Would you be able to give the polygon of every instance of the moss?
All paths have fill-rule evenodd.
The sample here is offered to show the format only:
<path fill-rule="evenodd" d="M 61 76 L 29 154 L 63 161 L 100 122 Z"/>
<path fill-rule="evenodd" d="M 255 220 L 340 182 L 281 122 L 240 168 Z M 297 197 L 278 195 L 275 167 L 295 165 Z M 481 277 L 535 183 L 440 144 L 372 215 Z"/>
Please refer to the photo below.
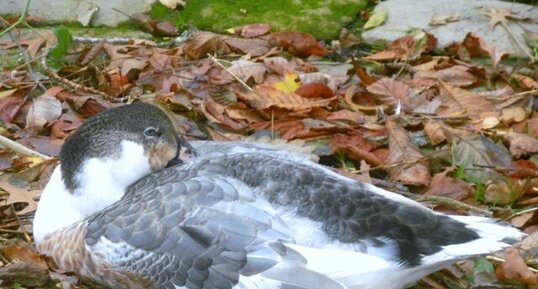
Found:
<path fill-rule="evenodd" d="M 320 39 L 333 39 L 338 37 L 340 29 L 356 19 L 359 12 L 367 7 L 367 0 L 330 0 L 326 1 L 310 0 L 283 0 L 263 1 L 241 0 L 189 0 L 183 10 L 177 12 L 171 11 L 158 4 L 154 5 L 150 15 L 156 19 L 167 20 L 172 20 L 181 28 L 188 26 L 193 26 L 199 29 L 222 32 L 229 28 L 240 25 L 252 23 L 270 23 L 275 31 L 289 29 L 311 33 Z"/>

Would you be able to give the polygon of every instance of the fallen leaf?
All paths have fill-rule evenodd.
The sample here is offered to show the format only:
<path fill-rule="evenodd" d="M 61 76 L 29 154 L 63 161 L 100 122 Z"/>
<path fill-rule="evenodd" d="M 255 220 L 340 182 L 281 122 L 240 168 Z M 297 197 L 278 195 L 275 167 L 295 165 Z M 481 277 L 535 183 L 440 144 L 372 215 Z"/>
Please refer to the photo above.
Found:
<path fill-rule="evenodd" d="M 364 123 L 366 119 L 366 115 L 362 113 L 359 111 L 352 111 L 344 109 L 343 110 L 339 110 L 331 113 L 331 114 L 326 117 L 327 120 L 331 120 L 335 121 L 342 120 L 349 122 L 354 125 L 362 124 Z"/>
<path fill-rule="evenodd" d="M 516 122 L 520 122 L 526 119 L 527 117 L 527 113 L 524 108 L 523 108 L 519 106 L 511 106 L 509 107 L 501 110 L 501 118 L 502 122 L 508 125 L 513 123 Z"/>
<path fill-rule="evenodd" d="M 517 80 L 520 85 L 521 86 L 525 89 L 534 90 L 538 90 L 538 81 L 527 76 L 518 74 L 515 74 L 511 76 L 516 80 Z"/>
<path fill-rule="evenodd" d="M 415 30 L 413 35 L 407 35 L 394 40 L 387 49 L 381 51 L 369 56 L 365 57 L 365 59 L 372 60 L 404 60 L 411 61 L 416 59 L 424 53 L 432 51 L 435 47 L 437 43 L 437 39 L 432 35 L 421 30 Z"/>
<path fill-rule="evenodd" d="M 496 275 L 498 279 L 502 281 L 506 280 L 519 281 L 529 285 L 534 285 L 538 284 L 538 280 L 537 275 L 530 270 L 523 259 L 515 248 L 507 248 L 505 256 L 505 262 L 498 266 L 496 270 Z"/>
<path fill-rule="evenodd" d="M 26 93 L 18 90 L 11 95 L 0 99 L 0 119 L 8 123 L 12 123 L 13 120 L 25 103 L 27 99 Z"/>
<path fill-rule="evenodd" d="M 228 70 L 243 81 L 246 82 L 251 78 L 258 84 L 264 82 L 264 76 L 267 71 L 266 66 L 262 63 L 258 63 L 243 59 L 239 59 L 232 62 L 232 66 L 229 67 Z"/>
<path fill-rule="evenodd" d="M 253 107 L 261 110 L 273 107 L 282 108 L 294 111 L 302 111 L 311 109 L 315 107 L 322 107 L 330 104 L 334 98 L 330 99 L 309 99 L 292 92 L 288 93 L 270 86 L 265 85 L 261 85 L 256 87 L 254 91 L 245 94 L 237 95 L 241 98 L 245 99 Z"/>
<path fill-rule="evenodd" d="M 512 161 L 507 149 L 496 144 L 488 138 L 478 135 L 469 135 L 471 136 L 460 138 L 454 138 L 452 148 L 453 159 L 452 163 L 454 166 L 461 165 L 465 168 L 465 175 L 471 182 L 478 183 L 485 183 L 489 180 L 499 179 L 500 174 L 491 170 L 492 168 L 501 167 L 510 167 L 512 162 Z"/>
<path fill-rule="evenodd" d="M 386 124 L 386 126 L 389 138 L 389 145 L 390 155 L 386 162 L 387 164 L 396 165 L 388 170 L 392 180 L 406 184 L 415 185 L 422 185 L 427 186 L 430 182 L 431 176 L 430 178 L 429 166 L 427 161 L 419 150 L 411 141 L 407 131 L 395 121 L 388 117 Z"/>
<path fill-rule="evenodd" d="M 366 87 L 367 91 L 378 96 L 382 103 L 392 106 L 399 104 L 404 108 L 408 108 L 409 99 L 411 92 L 411 88 L 406 84 L 402 82 L 395 80 L 391 78 L 385 77 Z"/>
<path fill-rule="evenodd" d="M 384 163 L 385 159 L 381 158 L 373 152 L 377 148 L 381 146 L 379 143 L 368 141 L 357 135 L 351 135 L 337 134 L 332 137 L 329 146 L 332 152 L 340 151 L 350 158 L 357 161 L 366 161 L 369 165 L 378 166 Z"/>
<path fill-rule="evenodd" d="M 472 73 L 468 72 L 468 68 L 462 65 L 457 65 L 449 68 L 438 70 L 432 73 L 428 72 L 432 78 L 434 77 L 444 82 L 455 86 L 462 87 L 470 86 L 479 81 Z M 415 78 L 421 75 L 416 75 Z"/>
<path fill-rule="evenodd" d="M 11 286 L 8 288 L 22 288 L 21 285 L 25 287 L 36 287 L 40 288 L 44 287 L 48 284 L 50 284 L 49 272 L 49 268 L 45 260 L 29 249 L 29 245 L 23 247 L 18 245 L 11 245 L 6 247 L 2 248 L 3 253 L 10 262 L 0 267 L 0 278 L 3 283 L 1 284 L 18 283 L 19 287 Z"/>
<path fill-rule="evenodd" d="M 302 56 L 307 57 L 311 55 L 316 55 L 321 56 L 325 55 L 327 51 L 324 46 L 319 43 L 315 37 L 310 34 L 301 32 L 293 31 L 281 31 L 270 34 L 276 45 L 281 47 L 289 52 L 298 56 Z"/>
<path fill-rule="evenodd" d="M 512 156 L 516 158 L 520 158 L 527 155 L 538 152 L 538 140 L 526 134 L 519 133 L 513 132 L 509 132 L 503 137 L 508 141 L 510 145 L 509 149 Z"/>
<path fill-rule="evenodd" d="M 223 40 L 221 36 L 217 34 L 209 32 L 201 32 L 195 34 L 188 40 L 180 46 L 180 51 L 189 59 L 199 59 L 204 57 L 208 54 L 219 54 L 217 55 L 227 54 L 231 52 L 231 50 L 227 44 Z"/>
<path fill-rule="evenodd" d="M 511 180 L 502 178 L 488 181 L 485 188 L 484 201 L 485 203 L 490 204 L 497 206 L 502 206 L 511 204 L 522 196 L 524 193 L 523 187 L 518 185 Z"/>
<path fill-rule="evenodd" d="M 179 7 L 183 7 L 186 5 L 185 0 L 159 0 L 159 2 L 170 9 L 174 10 L 175 9 Z"/>
<path fill-rule="evenodd" d="M 489 26 L 489 28 L 494 28 L 497 24 L 501 23 L 501 24 L 506 26 L 508 21 L 508 18 L 512 16 L 512 14 L 511 10 L 499 9 L 490 8 L 489 10 L 485 10 L 481 12 L 481 14 L 490 17 Z"/>
<path fill-rule="evenodd" d="M 428 137 L 429 140 L 432 145 L 436 145 L 446 140 L 446 136 L 442 127 L 440 124 L 432 120 L 428 120 L 424 126 L 424 131 Z"/>
<path fill-rule="evenodd" d="M 9 195 L 6 201 L 8 205 L 18 203 L 25 203 L 28 205 L 18 212 L 17 213 L 21 215 L 33 212 L 37 209 L 37 203 L 34 199 L 38 197 L 41 193 L 41 190 L 30 190 L 27 188 L 19 188 L 10 184 L 6 179 L 0 180 L 0 188 L 9 193 Z"/>
<path fill-rule="evenodd" d="M 433 15 L 429 23 L 431 25 L 435 25 L 435 26 L 447 24 L 450 22 L 454 22 L 459 21 L 460 17 L 459 15 L 445 15 L 447 16 L 441 15 Z"/>
<path fill-rule="evenodd" d="M 321 83 L 305 83 L 295 90 L 295 93 L 300 95 L 306 98 L 317 98 L 326 99 L 333 98 L 334 94 L 332 90 L 326 85 Z"/>
<path fill-rule="evenodd" d="M 18 90 L 16 89 L 10 89 L 8 90 L 0 91 L 0 99 L 11 95 Z"/>
<path fill-rule="evenodd" d="M 43 127 L 47 124 L 52 124 L 61 115 L 62 111 L 61 103 L 54 97 L 59 92 L 64 89 L 60 87 L 53 87 L 48 89 L 44 94 L 36 98 L 32 103 L 26 117 L 26 128 L 37 127 Z"/>
<path fill-rule="evenodd" d="M 253 57 L 263 56 L 271 51 L 271 45 L 267 40 L 263 39 L 245 39 L 237 37 L 224 37 L 223 40 L 226 45 L 232 50 L 239 53 L 249 55 Z M 219 54 L 225 54 L 219 51 L 218 50 Z"/>
<path fill-rule="evenodd" d="M 225 107 L 213 101 L 205 101 L 201 106 L 201 110 L 206 118 L 212 122 L 222 124 L 235 130 L 240 130 L 245 129 L 246 125 L 240 122 L 238 122 L 225 115 Z"/>
<path fill-rule="evenodd" d="M 459 179 L 455 179 L 447 175 L 452 172 L 456 167 L 450 167 L 442 172 L 434 175 L 431 182 L 428 191 L 424 194 L 431 195 L 447 197 L 457 200 L 463 200 L 471 196 L 474 190 L 472 186 L 468 183 L 464 181 Z"/>
<path fill-rule="evenodd" d="M 230 32 L 239 36 L 246 38 L 253 38 L 261 36 L 266 34 L 270 31 L 271 27 L 271 25 L 262 23 L 257 23 L 253 24 L 249 24 L 236 27 L 232 28 Z"/>
<path fill-rule="evenodd" d="M 275 83 L 274 82 L 272 86 L 277 89 L 283 92 L 289 93 L 294 91 L 298 89 L 300 86 L 300 79 L 295 73 L 287 72 L 284 75 L 284 79 L 281 81 Z"/>
<path fill-rule="evenodd" d="M 386 20 L 388 16 L 388 10 L 386 9 L 376 9 L 365 24 L 364 23 L 363 29 L 366 30 L 382 25 Z"/>
<path fill-rule="evenodd" d="M 480 114 L 486 112 L 495 112 L 496 110 L 492 104 L 483 97 L 453 85 L 440 81 L 439 80 L 440 96 L 443 103 L 436 111 L 440 116 L 451 116 L 466 113 L 472 119 L 479 119 L 481 118 Z"/>
<path fill-rule="evenodd" d="M 35 267 L 40 268 L 45 270 L 50 269 L 46 261 L 33 251 L 29 248 L 25 246 L 12 245 L 2 248 L 3 255 L 7 260 L 12 261 L 17 260 L 21 262 L 33 264 Z"/>

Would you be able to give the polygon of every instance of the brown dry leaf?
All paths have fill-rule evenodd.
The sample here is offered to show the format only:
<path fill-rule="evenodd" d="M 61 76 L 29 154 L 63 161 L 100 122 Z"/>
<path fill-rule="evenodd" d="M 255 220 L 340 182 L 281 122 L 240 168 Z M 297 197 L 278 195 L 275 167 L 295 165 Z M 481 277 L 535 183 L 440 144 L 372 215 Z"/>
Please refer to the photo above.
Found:
<path fill-rule="evenodd" d="M 417 147 L 412 143 L 406 130 L 391 118 L 387 118 L 386 126 L 389 137 L 389 145 L 390 155 L 386 162 L 388 164 L 394 164 L 395 166 L 389 169 L 389 173 L 393 181 L 397 181 L 406 184 L 427 186 L 430 182 L 430 175 L 428 163 Z"/>
<path fill-rule="evenodd" d="M 515 217 L 510 220 L 510 224 L 515 227 L 518 228 L 522 229 L 526 224 L 529 221 L 534 217 L 535 213 L 535 211 L 533 212 L 528 212 L 521 215 L 519 215 Z"/>
<path fill-rule="evenodd" d="M 11 245 L 1 249 L 6 258 L 11 261 L 7 264 L 3 266 L 0 266 L 0 280 L 4 282 L 13 282 L 18 283 L 25 287 L 35 287 L 42 288 L 49 284 L 50 286 L 49 268 L 45 260 L 44 260 L 30 249 L 30 245 L 23 246 L 17 245 Z"/>
<path fill-rule="evenodd" d="M 264 39 L 246 39 L 235 37 L 223 37 L 224 43 L 228 45 L 230 49 L 231 49 L 237 53 L 246 54 L 251 55 L 249 56 L 256 57 L 261 56 L 269 53 L 272 47 L 268 41 Z M 225 53 L 219 52 L 220 55 Z"/>
<path fill-rule="evenodd" d="M 457 115 L 465 113 L 472 119 L 476 120 L 481 118 L 480 114 L 487 112 L 496 112 L 495 107 L 483 97 L 453 85 L 440 81 L 440 96 L 443 103 L 436 111 L 440 116 L 446 116 Z"/>
<path fill-rule="evenodd" d="M 492 180 L 488 182 L 485 189 L 484 200 L 486 203 L 496 205 L 508 205 L 519 199 L 524 193 L 524 187 L 519 183 L 513 181 L 513 180 L 498 179 L 496 180 Z"/>
<path fill-rule="evenodd" d="M 411 88 L 406 84 L 397 80 L 391 78 L 385 77 L 366 87 L 367 91 L 378 96 L 382 103 L 392 106 L 395 106 L 399 101 L 403 108 L 407 108 L 409 101 L 409 97 L 411 93 Z"/>
<path fill-rule="evenodd" d="M 429 140 L 432 145 L 436 145 L 446 140 L 446 136 L 444 132 L 443 127 L 438 123 L 432 120 L 429 120 L 424 126 L 424 131 L 428 137 Z"/>
<path fill-rule="evenodd" d="M 501 110 L 501 118 L 502 122 L 508 125 L 513 123 L 516 122 L 520 122 L 526 119 L 527 118 L 527 114 L 526 110 L 522 107 L 518 106 L 511 106 Z"/>
<path fill-rule="evenodd" d="M 327 99 L 332 98 L 334 97 L 334 93 L 327 85 L 320 83 L 305 83 L 295 90 L 295 93 L 300 95 L 306 98 L 316 98 Z"/>
<path fill-rule="evenodd" d="M 289 61 L 285 58 L 280 56 L 274 56 L 276 57 L 271 57 L 263 58 L 264 63 L 270 71 L 275 72 L 275 73 L 280 75 L 284 75 L 289 72 L 294 71 L 296 70 L 298 63 L 295 61 Z"/>
<path fill-rule="evenodd" d="M 322 107 L 330 104 L 335 98 L 327 99 L 309 99 L 292 92 L 288 93 L 270 86 L 265 85 L 261 85 L 256 87 L 254 91 L 239 95 L 239 97 L 245 99 L 253 107 L 261 110 L 271 108 L 271 107 L 282 108 L 294 111 L 303 111 L 311 109 L 315 107 Z"/>
<path fill-rule="evenodd" d="M 56 93 L 57 94 L 64 89 L 57 86 L 49 89 L 42 95 L 36 98 L 32 103 L 26 117 L 26 128 L 37 127 L 43 127 L 47 124 L 51 124 L 58 119 L 62 113 L 62 109 L 61 104 L 55 97 Z"/>
<path fill-rule="evenodd" d="M 471 196 L 474 190 L 472 186 L 468 183 L 462 180 L 452 178 L 446 175 L 453 171 L 456 167 L 449 167 L 444 171 L 433 176 L 430 186 L 428 190 L 425 194 L 427 195 L 431 195 L 447 197 L 457 200 L 463 200 Z"/>
<path fill-rule="evenodd" d="M 538 88 L 538 81 L 527 76 L 518 74 L 512 75 L 512 77 L 518 81 L 519 85 L 525 89 L 533 90 L 537 90 Z"/>
<path fill-rule="evenodd" d="M 180 50 L 188 59 L 198 59 L 206 57 L 207 54 L 227 54 L 231 52 L 231 51 L 227 44 L 222 41 L 222 36 L 214 33 L 208 32 L 201 32 L 195 34 L 187 41 L 181 45 Z"/>
<path fill-rule="evenodd" d="M 462 65 L 457 65 L 452 67 L 435 71 L 434 73 L 428 72 L 431 76 L 437 78 L 442 81 L 456 86 L 461 87 L 469 86 L 474 84 L 479 80 L 475 76 L 468 71 L 468 68 Z"/>
<path fill-rule="evenodd" d="M 14 43 L 11 43 L 2 47 L 4 49 L 9 49 L 15 47 L 18 45 L 25 46 L 27 47 L 28 54 L 33 60 L 37 55 L 38 51 L 40 50 L 43 45 L 47 45 L 48 47 L 52 47 L 56 45 L 56 38 L 52 31 L 40 31 L 38 36 L 33 36 L 26 38 L 18 40 Z"/>
<path fill-rule="evenodd" d="M 319 43 L 315 37 L 310 34 L 301 32 L 293 31 L 279 31 L 271 34 L 272 39 L 276 45 L 281 47 L 289 52 L 298 56 L 304 56 L 306 57 L 311 55 L 324 56 L 327 52 L 324 46 Z"/>
<path fill-rule="evenodd" d="M 50 269 L 46 261 L 28 247 L 26 246 L 11 245 L 6 247 L 2 248 L 3 254 L 6 259 L 10 261 L 18 260 L 18 261 L 32 264 L 36 267 L 46 270 Z"/>
<path fill-rule="evenodd" d="M 326 117 L 327 120 L 330 120 L 334 121 L 343 120 L 349 122 L 354 125 L 362 124 L 364 123 L 366 119 L 366 115 L 359 111 L 353 111 L 342 109 L 344 110 L 339 110 L 331 113 L 331 114 Z"/>
<path fill-rule="evenodd" d="M 364 85 L 367 86 L 368 86 L 378 81 L 378 79 L 372 76 L 362 67 L 357 64 L 354 64 L 354 69 L 356 74 Z"/>
<path fill-rule="evenodd" d="M 452 45 L 450 48 L 458 54 L 459 58 L 465 60 L 469 60 L 473 57 L 480 57 L 486 55 L 490 58 L 494 67 L 497 67 L 501 59 L 507 56 L 507 52 L 499 51 L 494 47 L 488 47 L 483 39 L 479 36 L 471 32 L 467 34 L 462 43 Z"/>
<path fill-rule="evenodd" d="M 97 100 L 91 96 L 71 96 L 66 99 L 67 102 L 73 110 L 79 114 L 83 117 L 88 117 L 97 113 L 103 111 L 111 106 L 105 106 L 101 100 L 101 102 Z"/>
<path fill-rule="evenodd" d="M 4 179 L 0 181 L 0 188 L 9 193 L 7 200 L 7 204 L 24 203 L 29 204 L 17 213 L 21 215 L 36 211 L 37 206 L 37 202 L 33 200 L 41 194 L 41 190 L 30 190 L 27 188 L 19 188 L 14 186 L 10 184 L 8 180 Z"/>
<path fill-rule="evenodd" d="M 519 133 L 513 132 L 509 132 L 504 136 L 506 140 L 510 143 L 509 149 L 512 156 L 516 158 L 520 158 L 527 155 L 538 152 L 538 140 L 526 134 Z"/>
<path fill-rule="evenodd" d="M 18 90 L 11 95 L 0 99 L 0 119 L 8 123 L 12 123 L 13 120 L 23 106 L 26 102 L 27 98 L 27 91 Z"/>
<path fill-rule="evenodd" d="M 225 107 L 213 101 L 206 101 L 200 106 L 201 110 L 206 118 L 210 121 L 216 123 L 222 124 L 235 130 L 240 130 L 245 129 L 246 125 L 240 122 L 235 121 L 226 115 L 225 114 Z"/>
<path fill-rule="evenodd" d="M 371 60 L 406 60 L 411 61 L 416 59 L 424 53 L 428 53 L 434 49 L 437 43 L 437 39 L 432 35 L 421 30 L 416 30 L 413 35 L 407 35 L 394 40 L 387 49 L 386 49 L 364 58 Z"/>
<path fill-rule="evenodd" d="M 263 63 L 259 63 L 253 62 L 249 60 L 243 59 L 239 59 L 232 62 L 232 66 L 228 68 L 228 70 L 243 81 L 246 82 L 251 78 L 258 84 L 264 82 L 264 76 L 267 71 L 267 67 Z"/>
<path fill-rule="evenodd" d="M 148 59 L 144 58 L 129 58 L 124 60 L 121 64 L 121 74 L 126 76 L 130 74 L 135 73 L 138 75 L 148 64 Z"/>
<path fill-rule="evenodd" d="M 481 12 L 481 14 L 490 17 L 489 26 L 489 28 L 494 28 L 497 24 L 502 23 L 500 24 L 506 25 L 508 21 L 508 17 L 509 18 L 513 16 L 511 10 L 499 9 L 499 10 L 492 8 L 488 9 L 490 10 L 485 10 Z"/>
<path fill-rule="evenodd" d="M 333 152 L 340 151 L 350 158 L 357 161 L 365 161 L 369 164 L 374 166 L 378 166 L 384 163 L 384 159 L 381 158 L 372 151 L 381 146 L 380 144 L 368 141 L 357 135 L 349 135 L 337 134 L 332 137 L 329 146 Z"/>
<path fill-rule="evenodd" d="M 506 250 L 505 258 L 505 262 L 498 266 L 496 270 L 496 275 L 498 279 L 502 281 L 506 280 L 519 281 L 529 285 L 534 285 L 538 284 L 538 280 L 537 275 L 530 270 L 523 259 L 515 248 L 510 248 Z"/>
<path fill-rule="evenodd" d="M 257 23 L 253 24 L 249 24 L 236 27 L 233 28 L 228 31 L 232 33 L 245 38 L 252 38 L 261 36 L 266 34 L 270 31 L 271 27 L 271 25 L 262 23 Z"/>

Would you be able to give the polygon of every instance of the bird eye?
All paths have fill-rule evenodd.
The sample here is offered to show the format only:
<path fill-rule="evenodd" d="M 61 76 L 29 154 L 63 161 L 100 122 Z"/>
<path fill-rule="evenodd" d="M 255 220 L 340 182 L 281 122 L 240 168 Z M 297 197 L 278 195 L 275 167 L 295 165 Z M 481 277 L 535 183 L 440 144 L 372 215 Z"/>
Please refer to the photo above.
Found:
<path fill-rule="evenodd" d="M 144 134 L 145 136 L 150 137 L 154 137 L 158 135 L 158 130 L 156 128 L 152 127 L 149 127 L 145 129 Z"/>

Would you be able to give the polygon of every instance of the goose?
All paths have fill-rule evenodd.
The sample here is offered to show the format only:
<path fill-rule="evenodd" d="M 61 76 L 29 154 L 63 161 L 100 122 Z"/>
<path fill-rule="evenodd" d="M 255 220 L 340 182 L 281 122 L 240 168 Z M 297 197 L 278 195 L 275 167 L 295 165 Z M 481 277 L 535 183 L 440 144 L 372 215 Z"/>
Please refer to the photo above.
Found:
<path fill-rule="evenodd" d="M 85 282 L 111 288 L 187 288 L 191 289 L 236 288 L 290 288 L 341 289 L 406 288 L 426 275 L 460 260 L 501 250 L 524 237 L 520 231 L 490 218 L 471 216 L 454 216 L 435 212 L 407 198 L 343 176 L 296 153 L 267 145 L 243 142 L 186 141 L 175 133 L 173 123 L 164 111 L 153 105 L 140 102 L 107 110 L 88 119 L 65 142 L 61 149 L 60 160 L 41 196 L 33 224 L 33 234 L 38 252 L 50 257 L 61 270 L 74 272 Z M 177 162 L 179 150 L 186 147 L 194 151 L 196 156 L 184 162 Z"/>

